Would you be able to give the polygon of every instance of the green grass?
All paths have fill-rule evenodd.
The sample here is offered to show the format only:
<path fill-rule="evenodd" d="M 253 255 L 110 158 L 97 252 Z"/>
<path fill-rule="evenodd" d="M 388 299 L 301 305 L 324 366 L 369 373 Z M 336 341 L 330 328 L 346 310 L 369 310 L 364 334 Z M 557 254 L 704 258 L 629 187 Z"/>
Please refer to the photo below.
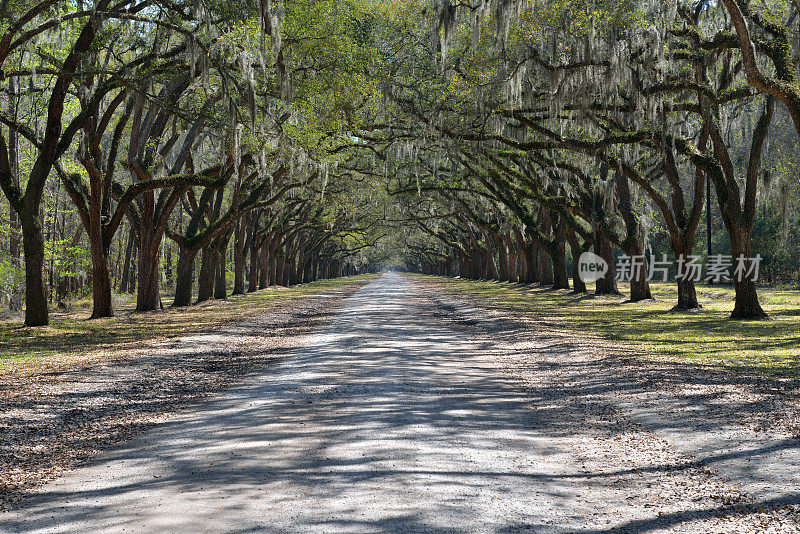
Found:
<path fill-rule="evenodd" d="M 262 314 L 275 306 L 316 294 L 362 284 L 375 275 L 365 275 L 332 280 L 324 280 L 288 288 L 274 287 L 251 294 L 235 296 L 223 301 L 211 301 L 195 306 L 144 313 L 134 313 L 134 300 L 128 295 L 115 295 L 116 317 L 96 320 L 85 319 L 90 315 L 90 301 L 80 301 L 73 303 L 74 310 L 67 312 L 54 311 L 51 316 L 51 325 L 41 328 L 26 328 L 20 322 L 6 321 L 0 322 L 0 375 L 45 372 L 54 366 L 69 366 L 70 362 L 83 361 L 88 352 L 102 357 L 104 353 L 109 355 L 134 347 L 141 342 L 202 332 L 236 321 Z"/>
<path fill-rule="evenodd" d="M 422 283 L 429 283 L 449 292 L 477 298 L 491 307 L 529 315 L 554 327 L 573 332 L 589 332 L 603 339 L 619 342 L 640 352 L 652 356 L 693 363 L 741 368 L 754 368 L 771 374 L 800 375 L 800 291 L 765 289 L 759 291 L 763 308 L 772 317 L 769 321 L 740 322 L 727 319 L 733 307 L 733 288 L 698 286 L 698 297 L 703 309 L 697 312 L 683 313 L 670 311 L 678 300 L 675 284 L 657 283 L 651 284 L 655 302 L 624 303 L 622 298 L 589 296 L 507 283 L 470 281 L 455 279 L 425 277 Z M 625 294 L 626 288 L 624 284 L 620 288 Z"/>

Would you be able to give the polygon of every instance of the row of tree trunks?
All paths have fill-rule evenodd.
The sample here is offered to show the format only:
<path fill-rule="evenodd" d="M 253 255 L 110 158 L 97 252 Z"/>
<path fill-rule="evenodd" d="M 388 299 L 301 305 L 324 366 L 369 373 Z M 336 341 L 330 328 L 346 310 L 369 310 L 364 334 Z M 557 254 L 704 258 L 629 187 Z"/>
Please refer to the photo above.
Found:
<path fill-rule="evenodd" d="M 534 232 L 525 232 L 525 227 L 517 226 L 503 234 L 484 229 L 467 228 L 467 244 L 457 247 L 449 257 L 422 260 L 412 269 L 425 274 L 445 276 L 459 276 L 466 279 L 510 281 L 530 284 L 537 283 L 557 289 L 569 289 L 571 277 L 574 293 L 588 293 L 587 285 L 581 279 L 578 259 L 586 252 L 592 251 L 607 263 L 608 269 L 596 283 L 596 295 L 619 296 L 617 264 L 614 252 L 615 246 L 600 229 L 595 230 L 591 240 L 581 239 L 573 229 L 552 213 L 544 215 L 541 229 L 553 239 L 554 246 L 545 246 Z M 652 299 L 647 261 L 638 260 L 638 267 L 630 269 L 631 302 Z M 678 278 L 677 282 L 678 290 L 678 304 L 675 309 L 690 310 L 698 307 L 695 282 Z M 749 258 L 752 252 L 746 228 L 739 239 L 732 239 L 733 256 Z M 623 250 L 629 257 L 646 258 L 644 240 L 639 233 L 637 238 L 629 240 Z M 734 284 L 738 294 L 750 293 L 738 299 L 741 303 L 755 302 L 755 284 L 745 281 Z M 689 257 L 681 245 L 686 241 L 692 242 L 694 227 L 691 227 L 692 235 L 672 245 L 678 257 Z M 759 314 L 758 308 L 744 308 L 734 310 L 734 316 L 751 316 Z M 566 253 L 567 244 L 570 249 L 572 268 L 569 273 Z"/>
<path fill-rule="evenodd" d="M 437 275 L 453 276 L 457 274 L 463 278 L 481 280 L 495 280 L 526 283 L 538 283 L 551 286 L 555 289 L 569 289 L 570 285 L 566 251 L 568 228 L 558 217 L 556 226 L 551 228 L 549 216 L 546 228 L 552 235 L 552 246 L 543 246 L 537 235 L 518 227 L 501 232 L 486 228 L 467 227 L 467 243 L 460 245 L 450 256 L 420 259 L 416 271 Z"/>
<path fill-rule="evenodd" d="M 255 238 L 248 240 L 240 234 L 233 247 L 234 291 L 238 280 L 243 285 L 247 281 L 247 292 L 252 292 L 272 286 L 290 286 L 322 279 L 354 275 L 360 270 L 335 260 L 329 261 L 320 252 L 319 247 L 301 247 L 302 241 L 296 238 L 283 236 L 273 231 L 259 239 Z M 195 259 L 200 256 L 200 266 L 197 274 L 198 284 L 197 303 L 213 299 L 225 299 L 227 295 L 227 271 L 229 264 L 229 243 L 235 229 L 198 251 L 179 246 L 174 306 L 186 306 L 190 304 L 195 273 Z M 241 233 L 247 232 L 246 223 L 238 228 Z M 244 246 L 249 244 L 248 255 Z M 446 274 L 444 269 L 440 274 Z"/>

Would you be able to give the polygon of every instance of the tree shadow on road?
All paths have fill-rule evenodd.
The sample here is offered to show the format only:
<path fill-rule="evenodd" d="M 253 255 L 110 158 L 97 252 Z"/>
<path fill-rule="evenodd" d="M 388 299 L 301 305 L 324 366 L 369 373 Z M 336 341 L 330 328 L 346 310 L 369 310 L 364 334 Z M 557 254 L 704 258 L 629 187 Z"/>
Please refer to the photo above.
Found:
<path fill-rule="evenodd" d="M 764 457 L 796 449 L 796 441 L 785 440 L 744 452 L 719 452 L 697 460 L 664 452 L 641 459 L 620 457 L 620 451 L 636 451 L 649 436 L 614 403 L 619 396 L 674 395 L 675 405 L 687 410 L 662 419 L 663 429 L 689 431 L 718 424 L 732 413 L 757 420 L 768 406 L 763 399 L 730 398 L 730 387 L 741 387 L 743 378 L 679 365 L 648 367 L 623 354 L 586 357 L 587 343 L 541 332 L 531 338 L 528 324 L 503 319 L 459 318 L 456 308 L 443 313 L 424 297 L 408 297 L 402 288 L 381 291 L 382 301 L 358 296 L 309 347 L 288 353 L 278 371 L 259 374 L 244 384 L 183 414 L 181 418 L 92 462 L 86 484 L 77 483 L 82 475 L 48 486 L 7 523 L 10 531 L 51 527 L 65 531 L 154 526 L 163 531 L 262 532 L 644 532 L 690 525 L 702 531 L 704 524 L 749 515 L 762 508 L 777 509 L 799 504 L 800 494 L 790 488 L 777 498 L 749 499 L 716 494 L 722 487 L 708 468 L 739 457 Z M 667 511 L 646 507 L 660 493 Z M 521 343 L 528 343 L 526 359 L 512 352 Z M 480 524 L 489 515 L 495 523 Z"/>

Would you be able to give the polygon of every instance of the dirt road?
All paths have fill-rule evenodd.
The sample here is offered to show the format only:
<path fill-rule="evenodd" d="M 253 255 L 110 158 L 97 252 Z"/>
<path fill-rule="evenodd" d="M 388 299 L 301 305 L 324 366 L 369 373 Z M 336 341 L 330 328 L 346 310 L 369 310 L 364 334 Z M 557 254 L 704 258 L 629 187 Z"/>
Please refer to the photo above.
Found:
<path fill-rule="evenodd" d="M 615 435 L 596 430 L 583 412 L 562 396 L 533 396 L 518 375 L 506 369 L 500 344 L 437 319 L 424 295 L 399 274 L 389 273 L 348 298 L 338 316 L 305 347 L 286 357 L 275 369 L 211 399 L 45 487 L 17 511 L 0 516 L 0 532 L 435 532 L 658 532 L 662 531 L 731 532 L 763 524 L 780 532 L 794 529 L 796 516 L 753 513 L 733 482 L 719 477 L 646 429 L 623 429 Z M 544 374 L 539 378 L 555 391 L 570 387 L 566 375 Z M 789 505 L 798 493 L 786 492 Z M 590 413 L 593 403 L 582 404 Z"/>

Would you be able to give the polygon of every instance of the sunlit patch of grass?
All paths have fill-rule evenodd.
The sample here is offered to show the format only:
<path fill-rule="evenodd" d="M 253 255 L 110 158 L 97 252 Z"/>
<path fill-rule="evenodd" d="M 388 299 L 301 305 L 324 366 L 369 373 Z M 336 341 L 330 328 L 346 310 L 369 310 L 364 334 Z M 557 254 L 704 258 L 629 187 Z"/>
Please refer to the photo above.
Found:
<path fill-rule="evenodd" d="M 761 302 L 772 320 L 748 322 L 732 321 L 728 318 L 733 307 L 734 291 L 728 287 L 698 287 L 698 298 L 704 309 L 688 313 L 671 311 L 677 300 L 677 290 L 673 283 L 652 283 L 652 289 L 655 300 L 637 303 L 626 303 L 622 297 L 600 297 L 508 283 L 471 281 L 456 279 L 425 277 L 424 281 L 452 293 L 478 298 L 491 307 L 530 315 L 546 323 L 554 324 L 571 331 L 589 332 L 601 338 L 620 342 L 650 356 L 704 364 L 728 366 L 737 368 L 754 367 L 769 373 L 800 375 L 800 291 L 765 289 L 759 291 Z M 624 284 L 619 288 L 625 293 L 627 289 Z"/>
<path fill-rule="evenodd" d="M 73 310 L 68 312 L 53 311 L 50 326 L 42 328 L 26 328 L 20 322 L 0 321 L 0 375 L 12 372 L 35 372 L 40 361 L 48 360 L 48 364 L 55 359 L 67 364 L 73 358 L 80 358 L 88 352 L 113 353 L 130 348 L 141 342 L 202 332 L 227 324 L 263 314 L 273 307 L 306 297 L 362 284 L 375 275 L 364 275 L 339 279 L 318 281 L 289 288 L 275 287 L 249 294 L 230 297 L 226 300 L 215 300 L 184 308 L 166 308 L 161 311 L 134 314 L 135 302 L 129 295 L 115 295 L 116 317 L 96 320 L 87 320 L 91 307 L 79 302 L 73 304 Z"/>

